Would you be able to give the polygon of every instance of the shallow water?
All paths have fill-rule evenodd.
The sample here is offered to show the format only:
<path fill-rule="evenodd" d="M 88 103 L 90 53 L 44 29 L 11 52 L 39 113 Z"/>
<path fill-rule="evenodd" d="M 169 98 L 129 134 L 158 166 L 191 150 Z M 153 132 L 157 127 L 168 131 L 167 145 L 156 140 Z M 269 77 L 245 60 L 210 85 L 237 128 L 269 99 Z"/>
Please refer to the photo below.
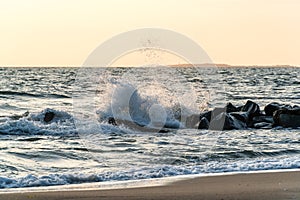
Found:
<path fill-rule="evenodd" d="M 90 70 L 84 72 L 74 68 L 0 68 L 1 79 L 0 86 L 0 188 L 40 186 L 121 180 L 130 180 L 192 174 L 300 168 L 300 129 L 290 129 L 254 130 L 214 131 L 185 129 L 184 124 L 177 116 L 178 112 L 184 110 L 186 114 L 196 113 L 231 102 L 236 105 L 242 105 L 248 100 L 253 100 L 262 107 L 272 102 L 287 103 L 293 105 L 300 105 L 300 68 L 222 68 L 213 70 L 189 68 L 155 69 L 116 68 L 92 71 L 100 77 L 96 82 L 89 78 L 90 83 L 77 81 L 84 73 L 91 74 Z M 159 112 L 159 116 L 165 116 L 166 123 L 183 128 L 166 133 L 148 133 L 132 130 L 127 127 L 115 127 L 106 123 L 107 117 L 117 114 L 121 117 L 128 117 L 121 103 L 128 103 L 122 91 L 131 91 L 132 87 L 139 88 L 130 100 L 131 110 L 129 117 L 145 125 L 153 123 L 151 116 L 147 113 L 154 104 L 163 107 L 165 112 Z M 73 107 L 73 99 L 81 96 L 88 91 L 94 95 L 91 101 L 95 107 L 93 111 L 100 125 L 100 129 L 92 129 L 86 134 L 75 127 L 77 116 L 88 115 L 90 110 L 80 109 L 79 105 Z M 46 123 L 42 120 L 47 108 L 51 109 L 57 116 L 52 123 Z M 20 117 L 25 111 L 29 111 L 29 116 Z M 120 90 L 115 88 L 123 84 Z"/>

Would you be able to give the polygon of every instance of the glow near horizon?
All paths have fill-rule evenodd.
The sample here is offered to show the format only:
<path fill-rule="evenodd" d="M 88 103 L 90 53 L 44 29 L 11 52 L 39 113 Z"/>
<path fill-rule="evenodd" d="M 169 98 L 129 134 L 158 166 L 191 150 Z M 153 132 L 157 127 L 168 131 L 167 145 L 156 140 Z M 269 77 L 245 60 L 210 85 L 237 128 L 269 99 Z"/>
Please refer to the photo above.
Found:
<path fill-rule="evenodd" d="M 0 40 L 0 66 L 80 66 L 92 50 L 104 41 L 117 34 L 134 29 L 146 27 L 157 27 L 169 29 L 183 34 L 194 40 L 205 49 L 208 54 L 215 63 L 223 63 L 235 65 L 278 65 L 283 64 L 300 65 L 300 25 L 300 1 L 294 0 L 268 0 L 264 1 L 254 0 L 190 0 L 180 1 L 166 0 L 162 1 L 158 0 L 145 1 L 139 0 L 124 1 L 120 0 L 103 1 L 91 0 L 87 1 L 79 0 L 13 0 L 9 1 L 3 0 L 0 3 L 0 21 L 1 25 Z M 142 62 L 142 59 L 131 55 L 117 63 L 128 65 L 134 65 Z M 167 61 L 176 64 L 182 62 L 171 56 Z"/>

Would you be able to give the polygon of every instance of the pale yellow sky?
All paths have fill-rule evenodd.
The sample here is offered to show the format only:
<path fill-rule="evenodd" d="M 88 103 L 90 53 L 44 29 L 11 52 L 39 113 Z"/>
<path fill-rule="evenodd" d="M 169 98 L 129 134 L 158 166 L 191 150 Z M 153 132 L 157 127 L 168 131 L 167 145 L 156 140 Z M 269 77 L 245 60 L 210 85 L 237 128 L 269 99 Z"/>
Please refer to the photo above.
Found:
<path fill-rule="evenodd" d="M 95 48 L 107 39 L 117 34 L 134 29 L 148 27 L 153 27 L 169 29 L 183 34 L 196 41 L 208 54 L 215 63 L 225 63 L 235 65 L 272 65 L 281 64 L 300 65 L 300 1 L 296 0 L 170 0 L 43 0 L 0 0 L 0 66 L 80 66 L 91 52 Z"/>

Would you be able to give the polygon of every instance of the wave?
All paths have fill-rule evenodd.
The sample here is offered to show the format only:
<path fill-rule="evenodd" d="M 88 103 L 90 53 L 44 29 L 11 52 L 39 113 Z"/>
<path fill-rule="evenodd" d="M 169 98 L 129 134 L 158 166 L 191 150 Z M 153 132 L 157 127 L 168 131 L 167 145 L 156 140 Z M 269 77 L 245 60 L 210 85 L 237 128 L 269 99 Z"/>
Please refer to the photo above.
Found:
<path fill-rule="evenodd" d="M 71 98 L 70 96 L 59 94 L 36 94 L 25 92 L 8 91 L 0 91 L 0 95 L 9 96 L 24 96 L 40 98 Z"/>
<path fill-rule="evenodd" d="M 273 157 L 283 155 L 300 154 L 300 150 L 292 149 L 284 149 L 280 150 L 264 150 L 260 151 L 248 150 L 243 150 L 228 152 L 224 151 L 224 152 L 213 153 L 208 155 L 208 159 L 204 160 L 206 161 L 213 160 L 218 160 L 221 158 L 231 159 L 250 158 L 269 157 Z"/>
<path fill-rule="evenodd" d="M 10 188 L 33 187 L 45 186 L 62 185 L 71 184 L 88 183 L 97 182 L 114 181 L 137 180 L 144 179 L 159 178 L 182 175 L 187 175 L 213 173 L 236 172 L 244 172 L 266 170 L 293 169 L 300 168 L 300 158 L 297 156 L 287 158 L 268 158 L 252 160 L 246 160 L 234 162 L 211 162 L 206 164 L 194 166 L 171 166 L 167 165 L 150 168 L 146 167 L 124 171 L 87 174 L 52 174 L 41 176 L 30 174 L 26 176 L 13 178 L 5 177 L 0 177 L 0 188 Z"/>
<path fill-rule="evenodd" d="M 76 129 L 74 124 L 74 120 L 72 115 L 64 111 L 55 110 L 48 108 L 38 113 L 26 114 L 22 116 L 17 116 L 7 117 L 1 120 L 0 127 L 0 134 L 5 135 L 63 135 L 76 134 Z M 44 122 L 45 113 L 52 112 L 54 113 L 54 117 L 50 123 Z"/>
<path fill-rule="evenodd" d="M 174 97 L 170 97 L 166 98 L 167 94 L 163 94 L 149 95 L 149 91 L 142 91 L 135 88 L 129 84 L 113 84 L 115 85 L 110 87 L 116 87 L 113 94 L 109 97 L 99 98 L 104 104 L 95 112 L 98 116 L 98 120 L 103 132 L 123 132 L 119 129 L 128 130 L 134 128 L 129 125 L 114 127 L 108 124 L 109 118 L 112 117 L 135 124 L 141 127 L 147 127 L 160 129 L 164 127 L 169 128 L 183 128 L 185 124 L 181 122 L 185 114 L 187 116 L 193 112 L 188 108 L 175 102 Z M 74 122 L 75 117 L 73 115 L 66 112 L 47 108 L 38 113 L 31 113 L 27 115 L 8 116 L 3 120 L 4 116 L 1 117 L 0 130 L 0 134 L 19 135 L 29 134 L 34 135 L 52 135 L 76 133 L 76 128 Z M 35 97 L 44 97 L 44 95 L 39 95 L 28 93 L 9 91 L 0 91 L 0 95 L 17 95 Z M 44 121 L 45 115 L 48 112 L 54 113 L 54 119 L 52 119 L 50 124 Z M 47 97 L 51 96 L 65 98 L 68 96 L 53 94 L 47 94 Z"/>
<path fill-rule="evenodd" d="M 257 99 L 262 100 L 260 99 L 265 100 L 276 100 L 280 99 L 291 100 L 296 100 L 300 99 L 300 97 L 291 97 L 287 96 L 281 97 L 263 96 L 242 96 L 227 94 L 231 99 L 240 100 L 259 100 Z"/>
<path fill-rule="evenodd" d="M 115 88 L 113 94 L 107 94 L 110 96 L 101 99 L 107 99 L 110 101 L 102 102 L 102 107 L 96 112 L 99 116 L 99 121 L 103 122 L 108 120 L 108 118 L 113 117 L 117 119 L 129 121 L 134 122 L 139 125 L 143 126 L 156 127 L 160 128 L 164 127 L 173 128 L 180 128 L 184 127 L 184 123 L 180 122 L 186 117 L 194 113 L 193 109 L 190 108 L 186 105 L 182 105 L 178 101 L 176 96 L 169 95 L 165 93 L 155 93 L 158 91 L 154 86 L 147 88 L 137 88 L 130 84 L 121 83 L 117 83 L 107 88 Z"/>
<path fill-rule="evenodd" d="M 75 122 L 75 117 L 68 112 L 47 108 L 37 113 L 29 113 L 27 112 L 22 115 L 4 116 L 0 116 L 0 135 L 62 135 L 60 136 L 78 134 Z M 98 133 L 100 132 L 105 134 L 110 133 L 115 133 L 119 134 L 128 133 L 134 133 L 135 131 L 130 125 L 126 126 L 127 125 L 114 126 L 108 123 L 108 116 L 112 115 L 106 111 L 99 114 L 99 119 L 100 118 L 98 127 L 91 127 L 92 130 L 86 130 L 87 133 L 92 132 Z M 139 116 L 146 115 L 146 111 L 142 110 L 135 104 L 135 108 L 134 112 L 139 114 L 134 115 L 133 119 L 129 119 L 130 123 L 135 123 L 143 126 L 147 125 L 148 121 L 141 117 L 137 118 Z M 176 128 L 180 126 L 178 121 L 174 120 L 175 121 L 170 120 L 164 124 L 170 127 L 174 127 Z M 45 117 L 47 113 L 53 113 L 53 118 L 49 122 L 45 121 Z M 103 118 L 104 115 L 107 118 Z"/>

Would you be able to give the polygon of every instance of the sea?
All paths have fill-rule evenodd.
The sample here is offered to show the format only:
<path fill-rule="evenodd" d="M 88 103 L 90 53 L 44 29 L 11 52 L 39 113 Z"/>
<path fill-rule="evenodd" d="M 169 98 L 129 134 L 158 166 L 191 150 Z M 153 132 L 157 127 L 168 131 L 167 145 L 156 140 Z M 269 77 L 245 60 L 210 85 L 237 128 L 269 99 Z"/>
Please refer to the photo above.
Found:
<path fill-rule="evenodd" d="M 300 68 L 294 67 L 213 67 L 196 66 L 192 67 L 165 67 L 145 66 L 141 68 L 131 67 L 91 68 L 45 67 L 15 67 L 0 68 L 0 189 L 66 185 L 163 178 L 184 175 L 196 175 L 293 169 L 300 169 L 300 129 L 293 129 L 278 127 L 271 129 L 253 129 L 224 131 L 202 130 L 186 127 L 188 117 L 224 105 L 229 102 L 237 106 L 243 105 L 249 100 L 256 102 L 262 110 L 268 104 L 274 102 L 300 106 Z M 108 122 L 109 117 L 119 118 L 126 122 L 117 126 Z M 49 122 L 44 121 L 44 117 L 47 112 L 54 113 L 54 118 Z M 131 126 L 129 122 L 150 128 L 141 130 Z M 166 123 L 169 131 L 160 131 Z"/>

